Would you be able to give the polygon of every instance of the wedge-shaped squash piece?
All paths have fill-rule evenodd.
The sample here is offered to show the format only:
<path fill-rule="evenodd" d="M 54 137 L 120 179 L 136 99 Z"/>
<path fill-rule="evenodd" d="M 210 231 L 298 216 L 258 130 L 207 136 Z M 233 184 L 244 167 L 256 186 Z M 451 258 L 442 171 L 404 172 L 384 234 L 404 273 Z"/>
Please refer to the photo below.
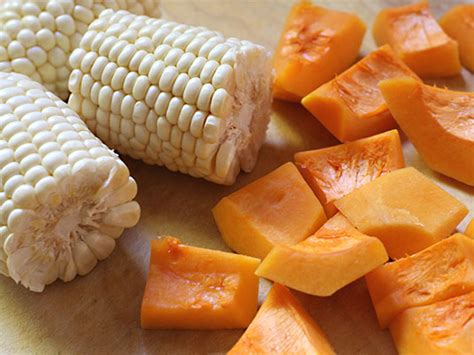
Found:
<path fill-rule="evenodd" d="M 321 202 L 328 217 L 333 216 L 337 211 L 333 202 L 374 179 L 391 171 L 404 167 L 404 160 L 398 130 L 392 130 L 381 134 L 348 143 L 326 148 L 296 153 L 294 159 L 302 174 Z"/>
<path fill-rule="evenodd" d="M 460 92 L 425 85 L 411 78 L 395 78 L 382 81 L 379 85 L 390 110 L 395 119 L 414 145 L 428 166 L 438 172 L 470 185 L 474 187 L 474 93 Z"/>
<path fill-rule="evenodd" d="M 257 309 L 259 280 L 254 273 L 259 263 L 258 259 L 226 252 L 205 249 L 182 245 L 178 239 L 171 237 L 166 237 L 151 241 L 151 256 L 149 273 L 141 308 L 141 322 L 142 328 L 149 329 L 225 329 L 244 328 L 249 325 L 256 313 Z"/>
<path fill-rule="evenodd" d="M 474 291 L 470 293 L 426 306 L 412 308 L 405 311 L 400 315 L 394 319 L 390 326 L 390 331 L 400 355 L 423 354 L 437 355 L 456 354 L 474 354 Z"/>
<path fill-rule="evenodd" d="M 393 171 L 361 187 L 335 202 L 336 207 L 344 214 L 355 227 L 366 234 L 378 237 L 384 244 L 390 257 L 396 259 L 415 253 L 450 235 L 455 228 L 468 212 L 465 206 L 414 168 L 410 167 Z"/>
<path fill-rule="evenodd" d="M 412 256 L 383 265 L 366 275 L 367 286 L 381 327 L 385 328 L 395 317 L 406 309 L 413 307 L 426 305 L 464 294 L 474 290 L 474 240 L 458 233 Z"/>
<path fill-rule="evenodd" d="M 337 139 L 343 142 L 351 141 L 369 136 L 395 128 L 396 124 L 387 107 L 378 86 L 379 81 L 392 77 L 407 76 L 418 78 L 395 54 L 389 45 L 385 45 L 372 52 L 343 73 L 327 83 L 321 86 L 303 98 L 302 103 Z"/>
<path fill-rule="evenodd" d="M 399 57 L 416 73 L 422 77 L 435 77 L 452 76 L 458 74 L 461 69 L 457 42 L 447 36 L 429 11 L 427 0 L 418 3 L 400 7 L 383 9 L 377 16 L 373 26 L 373 35 L 377 45 L 390 44 Z"/>
<path fill-rule="evenodd" d="M 229 247 L 239 253 L 257 257 L 263 259 L 276 244 L 292 245 L 306 238 L 320 227 L 326 220 L 323 208 L 318 200 L 299 172 L 295 165 L 291 163 L 286 163 L 272 172 L 228 196 L 223 198 L 213 209 L 213 215 L 224 240 Z"/>
<path fill-rule="evenodd" d="M 468 225 L 465 230 L 464 234 L 472 238 L 474 238 L 474 218 L 473 218 Z"/>
<path fill-rule="evenodd" d="M 275 53 L 274 64 L 276 75 L 274 85 L 274 96 L 283 100 L 298 101 L 313 90 L 350 66 L 356 59 L 366 28 L 363 22 L 355 15 L 343 12 L 327 9 L 313 5 L 308 1 L 299 1 L 291 10 L 282 33 Z"/>
<path fill-rule="evenodd" d="M 330 296 L 338 290 L 389 260 L 388 256 L 382 243 L 377 238 L 368 236 L 356 230 L 342 214 L 337 214 L 330 219 L 313 235 L 298 244 L 291 246 L 278 245 L 273 248 L 257 269 L 256 274 L 294 289 L 316 296 Z"/>
<path fill-rule="evenodd" d="M 234 347 L 230 350 L 229 355 L 268 354 L 318 354 L 322 355 L 335 354 L 324 333 L 287 288 L 278 284 L 274 284 L 256 316 L 246 331 Z"/>
<path fill-rule="evenodd" d="M 458 42 L 461 62 L 466 68 L 474 73 L 474 4 L 461 4 L 456 6 L 455 6 L 444 15 L 439 21 L 440 24 L 444 31 L 452 38 Z"/>

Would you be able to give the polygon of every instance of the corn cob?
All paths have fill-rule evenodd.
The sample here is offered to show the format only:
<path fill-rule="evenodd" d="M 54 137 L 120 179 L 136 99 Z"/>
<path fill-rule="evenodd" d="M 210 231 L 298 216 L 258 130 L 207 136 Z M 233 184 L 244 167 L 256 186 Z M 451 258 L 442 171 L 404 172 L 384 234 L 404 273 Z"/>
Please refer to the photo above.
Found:
<path fill-rule="evenodd" d="M 100 12 L 107 8 L 111 8 L 116 10 L 125 9 L 138 14 L 146 13 L 156 17 L 159 16 L 158 0 L 2 0 L 0 4 L 0 71 L 22 73 L 45 85 L 47 89 L 51 90 L 63 99 L 67 99 L 68 95 L 67 83 L 70 73 L 68 59 L 72 50 L 78 47 L 79 43 L 89 24 L 99 16 Z"/>
<path fill-rule="evenodd" d="M 0 72 L 0 272 L 36 292 L 41 292 L 45 286 L 59 278 L 68 282 L 78 275 L 88 274 L 98 261 L 105 258 L 114 250 L 115 242 L 124 229 L 136 225 L 140 212 L 138 204 L 132 200 L 136 194 L 137 187 L 126 166 L 118 157 L 90 132 L 78 115 L 65 103 L 38 83 L 21 74 Z"/>
<path fill-rule="evenodd" d="M 79 113 L 90 129 L 110 147 L 150 164 L 165 165 L 168 169 L 188 174 L 222 184 L 232 184 L 240 170 L 249 171 L 253 168 L 269 122 L 271 99 L 271 63 L 269 53 L 261 46 L 234 38 L 224 38 L 222 34 L 200 27 L 196 27 L 144 16 L 137 16 L 125 11 L 105 10 L 89 27 L 80 44 L 70 57 L 70 63 L 73 69 L 69 82 L 71 107 Z"/>

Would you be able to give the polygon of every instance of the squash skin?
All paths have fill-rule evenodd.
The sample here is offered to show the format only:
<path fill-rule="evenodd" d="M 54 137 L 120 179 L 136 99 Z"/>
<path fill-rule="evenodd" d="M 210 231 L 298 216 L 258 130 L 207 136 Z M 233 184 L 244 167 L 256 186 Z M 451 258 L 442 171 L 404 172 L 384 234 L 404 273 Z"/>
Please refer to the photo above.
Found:
<path fill-rule="evenodd" d="M 373 36 L 377 45 L 390 44 L 399 57 L 417 74 L 421 77 L 447 77 L 456 75 L 460 73 L 461 67 L 459 56 L 458 43 L 446 35 L 429 11 L 427 0 L 417 3 L 400 7 L 384 9 L 377 15 L 373 27 Z"/>
<path fill-rule="evenodd" d="M 298 244 L 291 246 L 276 245 L 262 262 L 256 271 L 257 275 L 305 293 L 317 296 L 329 296 L 350 283 L 374 269 L 380 266 L 388 260 L 388 256 L 382 243 L 377 238 L 368 236 L 360 232 L 351 225 L 348 220 L 339 213 L 330 219 L 313 235 Z"/>
<path fill-rule="evenodd" d="M 326 220 L 324 209 L 293 163 L 286 163 L 268 174 L 249 184 L 221 200 L 212 210 L 216 224 L 224 240 L 229 247 L 238 253 L 263 259 L 275 244 L 294 244 L 304 239 L 318 229 Z"/>
<path fill-rule="evenodd" d="M 294 159 L 303 176 L 310 186 L 324 207 L 327 217 L 331 217 L 337 213 L 334 202 L 352 191 L 382 175 L 405 166 L 398 130 L 392 130 L 374 136 L 331 147 L 296 153 Z"/>
<path fill-rule="evenodd" d="M 458 42 L 459 46 L 460 57 L 462 65 L 472 72 L 474 72 L 474 8 L 474 4 L 461 4 L 455 6 L 445 13 L 439 21 L 440 25 L 449 36 Z"/>
<path fill-rule="evenodd" d="M 474 217 L 467 226 L 464 232 L 465 235 L 474 239 Z"/>
<path fill-rule="evenodd" d="M 366 279 L 368 289 L 381 327 L 386 328 L 394 318 L 408 308 L 427 305 L 461 295 L 474 290 L 474 240 L 461 234 L 457 233 L 414 255 L 384 265 L 367 274 Z"/>
<path fill-rule="evenodd" d="M 426 306 L 411 308 L 405 311 L 394 319 L 390 326 L 390 330 L 398 351 L 399 355 L 420 354 L 431 354 L 435 355 L 456 354 L 472 354 L 473 348 L 474 322 L 474 291 L 464 295 L 452 298 Z"/>
<path fill-rule="evenodd" d="M 347 68 L 356 60 L 366 29 L 365 24 L 355 15 L 343 12 L 327 9 L 313 5 L 308 1 L 300 1 L 293 6 L 288 16 L 277 47 L 274 58 L 275 77 L 274 86 L 274 97 L 283 100 L 297 101 L 319 86 Z"/>
<path fill-rule="evenodd" d="M 384 80 L 379 85 L 388 106 L 394 118 L 411 141 L 426 163 L 433 170 L 474 187 L 474 93 L 458 92 L 425 85 L 411 78 L 404 77 Z"/>
<path fill-rule="evenodd" d="M 241 338 L 228 353 L 228 355 L 269 354 L 306 354 L 333 355 L 335 353 L 323 332 L 316 323 L 286 287 L 274 283 L 266 299 L 259 310 L 255 318 Z"/>
<path fill-rule="evenodd" d="M 398 58 L 389 45 L 384 45 L 366 56 L 347 70 L 329 82 L 324 84 L 303 98 L 302 103 L 339 141 L 344 142 L 351 141 L 377 134 L 395 128 L 396 124 L 385 103 L 382 95 L 377 85 L 380 81 L 391 77 L 408 76 L 419 79 L 402 60 Z"/>
<path fill-rule="evenodd" d="M 353 191 L 335 202 L 335 205 L 350 222 L 363 233 L 378 237 L 383 243 L 391 259 L 398 259 L 415 253 L 429 246 L 450 235 L 468 212 L 465 206 L 414 168 L 409 167 L 393 171 L 374 180 Z"/>
<path fill-rule="evenodd" d="M 257 311 L 259 280 L 254 274 L 260 260 L 242 255 L 182 245 L 177 238 L 169 237 L 164 237 L 151 242 L 151 253 L 149 273 L 141 308 L 141 326 L 145 329 L 236 329 L 245 328 L 249 325 Z"/>

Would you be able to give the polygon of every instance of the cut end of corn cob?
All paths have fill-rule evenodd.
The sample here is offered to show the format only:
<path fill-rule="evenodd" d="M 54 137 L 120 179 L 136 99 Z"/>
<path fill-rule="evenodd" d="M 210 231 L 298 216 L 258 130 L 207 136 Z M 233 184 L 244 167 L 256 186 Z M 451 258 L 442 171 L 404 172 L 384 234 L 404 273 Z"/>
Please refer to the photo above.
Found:
<path fill-rule="evenodd" d="M 173 171 L 178 171 L 222 184 L 232 184 L 240 170 L 249 171 L 254 167 L 270 119 L 272 69 L 270 54 L 264 47 L 234 38 L 226 38 L 221 34 L 202 27 L 196 27 L 144 16 L 137 16 L 125 11 L 106 10 L 89 27 L 78 48 L 71 54 L 70 63 L 73 69 L 69 82 L 71 107 L 78 112 L 93 132 L 107 144 L 118 151 L 151 164 L 163 165 Z"/>
<path fill-rule="evenodd" d="M 40 84 L 22 75 L 14 73 L 0 73 L 0 271 L 33 291 L 41 292 L 45 286 L 59 278 L 70 282 L 77 274 L 84 275 L 91 271 L 98 261 L 105 258 L 114 250 L 115 242 L 125 228 L 131 227 L 137 223 L 140 213 L 139 205 L 132 200 L 136 195 L 137 187 L 124 163 L 119 160 L 117 155 L 92 134 L 77 114 L 66 104 Z"/>
<path fill-rule="evenodd" d="M 46 88 L 54 92 L 64 100 L 70 95 L 67 86 L 70 70 L 68 59 L 73 49 L 77 48 L 82 37 L 91 22 L 99 17 L 100 13 L 107 8 L 117 10 L 124 9 L 140 15 L 145 13 L 155 17 L 159 16 L 158 0 L 25 0 L 2 0 L 0 4 L 0 71 L 13 72 L 24 74 L 37 81 L 43 83 Z"/>

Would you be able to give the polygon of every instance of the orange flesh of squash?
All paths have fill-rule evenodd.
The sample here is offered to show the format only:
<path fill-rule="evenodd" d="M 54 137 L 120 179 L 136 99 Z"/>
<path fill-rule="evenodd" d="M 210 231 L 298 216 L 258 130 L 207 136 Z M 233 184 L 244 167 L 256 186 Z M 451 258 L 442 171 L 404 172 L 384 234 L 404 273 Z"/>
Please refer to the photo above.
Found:
<path fill-rule="evenodd" d="M 473 72 L 474 72 L 474 4 L 464 4 L 462 5 L 457 5 L 447 12 L 439 21 L 440 24 L 444 31 L 452 38 L 458 42 L 461 62 L 466 68 Z"/>
<path fill-rule="evenodd" d="M 464 234 L 472 238 L 474 238 L 474 218 L 473 218 L 468 225 L 465 230 Z"/>
<path fill-rule="evenodd" d="M 356 60 L 365 31 L 365 24 L 355 15 L 328 9 L 312 5 L 309 1 L 302 1 L 293 6 L 288 17 L 277 48 L 275 52 L 274 63 L 276 74 L 274 85 L 274 96 L 284 100 L 297 101 L 319 86 L 347 68 Z"/>
<path fill-rule="evenodd" d="M 246 354 L 315 354 L 324 355 L 335 354 L 324 333 L 287 288 L 278 284 L 274 284 L 256 316 L 246 331 L 233 348 L 229 351 L 228 355 Z"/>
<path fill-rule="evenodd" d="M 429 11 L 427 0 L 419 3 L 400 7 L 384 9 L 376 17 L 373 28 L 373 35 L 377 45 L 389 44 L 403 61 L 417 74 L 422 77 L 434 77 L 451 76 L 459 74 L 461 69 L 457 42 L 446 35 Z"/>
<path fill-rule="evenodd" d="M 141 308 L 141 326 L 145 329 L 234 329 L 247 327 L 252 320 L 257 310 L 258 300 L 258 279 L 254 274 L 259 263 L 258 259 L 224 252 L 193 247 L 180 244 L 179 240 L 171 237 L 166 237 L 151 241 L 151 258 L 147 282 Z"/>
<path fill-rule="evenodd" d="M 414 168 L 410 167 L 393 171 L 370 182 L 335 202 L 336 206 L 353 225 L 363 233 L 377 237 L 383 242 L 390 257 L 396 259 L 415 253 L 449 236 L 463 218 L 467 215 L 468 211 L 464 205 Z"/>
<path fill-rule="evenodd" d="M 386 328 L 394 318 L 406 309 L 413 307 L 427 305 L 469 292 L 474 291 L 474 240 L 458 233 L 412 256 L 383 265 L 366 275 L 366 280 L 369 292 L 381 327 Z"/>
<path fill-rule="evenodd" d="M 328 217 L 332 216 L 338 211 L 333 203 L 347 194 L 356 189 L 382 175 L 405 166 L 398 130 L 392 130 L 381 134 L 332 147 L 296 153 L 294 159 L 304 177 L 322 203 Z"/>
<path fill-rule="evenodd" d="M 348 220 L 339 213 L 330 219 L 313 235 L 293 246 L 275 246 L 257 269 L 256 274 L 294 289 L 316 296 L 329 296 L 345 286 L 379 266 L 388 260 L 388 256 L 383 245 L 378 239 L 361 233 L 351 225 Z"/>
<path fill-rule="evenodd" d="M 458 92 L 425 85 L 411 78 L 402 77 L 382 81 L 379 85 L 389 108 L 394 117 L 429 167 L 434 170 L 469 185 L 474 186 L 474 93 Z"/>
<path fill-rule="evenodd" d="M 412 308 L 407 310 L 394 319 L 390 326 L 390 331 L 400 355 L 419 354 L 441 355 L 450 354 L 474 354 L 474 291 L 470 293 L 426 306 Z"/>
<path fill-rule="evenodd" d="M 388 109 L 378 86 L 378 82 L 391 77 L 410 76 L 419 79 L 396 55 L 389 45 L 385 45 L 372 52 L 336 78 L 318 88 L 303 98 L 302 103 L 336 138 L 342 142 L 351 141 L 369 136 L 395 128 L 396 124 Z"/>
<path fill-rule="evenodd" d="M 224 240 L 229 247 L 239 253 L 257 257 L 263 259 L 276 244 L 292 245 L 304 239 L 318 229 L 326 220 L 323 208 L 318 200 L 299 172 L 295 165 L 291 163 L 286 163 L 272 172 L 224 198 L 213 208 L 214 218 Z"/>

